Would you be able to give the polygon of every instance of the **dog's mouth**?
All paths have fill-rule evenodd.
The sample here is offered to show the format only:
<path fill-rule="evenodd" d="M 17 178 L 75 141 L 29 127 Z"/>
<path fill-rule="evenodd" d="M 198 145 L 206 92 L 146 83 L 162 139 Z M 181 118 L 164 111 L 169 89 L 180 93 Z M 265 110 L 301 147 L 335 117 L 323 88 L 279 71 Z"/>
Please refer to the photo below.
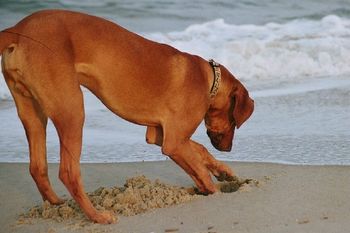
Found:
<path fill-rule="evenodd" d="M 207 134 L 210 139 L 211 143 L 214 147 L 215 148 L 220 151 L 229 152 L 232 150 L 232 143 L 234 132 L 234 130 L 230 131 L 230 132 L 225 134 L 223 133 L 219 133 L 208 130 L 207 129 Z"/>

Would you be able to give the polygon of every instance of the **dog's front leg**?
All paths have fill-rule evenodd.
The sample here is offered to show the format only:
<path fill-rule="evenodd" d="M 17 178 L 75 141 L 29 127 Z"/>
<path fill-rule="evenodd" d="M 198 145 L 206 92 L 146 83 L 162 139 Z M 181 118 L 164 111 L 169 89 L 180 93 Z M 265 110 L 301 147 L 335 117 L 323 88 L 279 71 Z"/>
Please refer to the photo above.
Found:
<path fill-rule="evenodd" d="M 208 151 L 204 146 L 196 142 L 191 140 L 191 144 L 192 148 L 198 152 L 197 154 L 201 157 L 202 162 L 211 172 L 217 179 L 219 181 L 231 181 L 234 179 L 235 175 L 231 168 L 225 164 L 215 159 Z"/>
<path fill-rule="evenodd" d="M 172 140 L 166 137 L 165 136 L 165 140 L 163 144 L 162 149 L 163 154 L 167 155 L 182 168 L 184 169 L 187 174 L 189 174 L 196 184 L 200 192 L 204 194 L 210 194 L 216 192 L 217 190 L 210 176 L 209 171 L 203 163 L 201 158 L 197 151 L 192 149 L 191 145 L 190 140 L 187 140 L 182 143 L 176 140 Z"/>
<path fill-rule="evenodd" d="M 196 184 L 199 190 L 203 193 L 212 193 L 216 191 L 215 187 L 213 187 L 211 179 L 208 175 L 208 171 L 202 163 L 201 158 L 199 154 L 194 154 L 191 147 L 188 147 L 188 143 L 184 145 L 182 144 L 177 147 L 169 147 L 169 145 L 176 145 L 176 140 L 171 140 L 167 139 L 167 144 L 163 146 L 163 130 L 161 126 L 153 127 L 155 126 L 148 126 L 146 133 L 146 139 L 147 143 L 162 146 L 162 150 L 163 154 L 167 155 L 183 169 L 184 169 Z M 190 157 L 185 155 L 190 154 Z"/>
<path fill-rule="evenodd" d="M 154 144 L 160 146 L 162 146 L 163 142 L 163 135 L 162 128 L 159 126 L 149 126 L 147 127 L 146 136 L 146 142 L 150 144 Z"/>

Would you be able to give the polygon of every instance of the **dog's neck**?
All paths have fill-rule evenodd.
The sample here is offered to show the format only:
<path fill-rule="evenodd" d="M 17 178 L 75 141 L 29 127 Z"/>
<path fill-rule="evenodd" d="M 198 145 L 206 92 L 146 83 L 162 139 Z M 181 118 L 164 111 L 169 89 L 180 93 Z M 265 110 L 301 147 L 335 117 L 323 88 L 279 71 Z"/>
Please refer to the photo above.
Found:
<path fill-rule="evenodd" d="M 214 96 L 211 95 L 211 88 L 210 90 L 209 88 L 210 96 L 210 101 L 209 108 L 212 109 L 220 109 L 227 103 L 227 99 L 231 97 L 232 91 L 235 87 L 238 88 L 239 84 L 238 80 L 222 65 L 216 68 L 218 69 L 220 73 L 220 77 L 218 80 L 218 87 Z M 215 77 L 213 78 L 214 75 L 211 72 L 210 76 L 211 76 L 209 80 L 210 82 L 208 83 L 210 88 L 214 85 L 215 81 Z M 209 65 L 213 68 L 211 69 L 214 70 L 213 66 Z"/>
<path fill-rule="evenodd" d="M 220 64 L 216 62 L 212 59 L 210 59 L 209 62 L 213 70 L 214 77 L 212 86 L 210 90 L 210 98 L 214 98 L 217 94 L 218 93 L 221 79 L 221 75 Z"/>

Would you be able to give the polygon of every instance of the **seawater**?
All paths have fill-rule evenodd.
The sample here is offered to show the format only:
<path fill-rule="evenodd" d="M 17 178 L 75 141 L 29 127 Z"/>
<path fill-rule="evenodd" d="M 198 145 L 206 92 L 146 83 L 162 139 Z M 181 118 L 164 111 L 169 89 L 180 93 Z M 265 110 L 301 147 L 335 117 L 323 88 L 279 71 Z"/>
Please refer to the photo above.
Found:
<path fill-rule="evenodd" d="M 199 55 L 207 59 L 213 58 L 226 66 L 240 79 L 244 81 L 255 80 L 285 80 L 290 81 L 318 76 L 338 76 L 350 74 L 350 67 L 348 63 L 350 56 L 350 5 L 340 1 L 313 1 L 309 0 L 296 2 L 267 0 L 259 1 L 249 1 L 245 0 L 233 1 L 183 1 L 137 1 L 130 3 L 129 1 L 95 0 L 84 1 L 72 0 L 48 1 L 11 1 L 1 0 L 0 5 L 0 28 L 4 28 L 14 24 L 24 16 L 36 10 L 48 8 L 62 8 L 87 12 L 109 19 L 147 38 L 163 43 L 169 44 L 183 51 Z M 0 75 L 0 100 L 9 98 L 10 94 L 4 84 L 4 79 Z"/>
<path fill-rule="evenodd" d="M 350 99 L 346 102 L 346 91 L 349 86 L 350 60 L 350 2 L 340 0 L 332 1 L 311 1 L 254 0 L 190 1 L 181 0 L 177 1 L 142 0 L 138 1 L 94 0 L 83 1 L 75 0 L 45 1 L 33 0 L 29 1 L 23 0 L 18 1 L 2 0 L 0 4 L 0 29 L 5 28 L 14 24 L 26 15 L 37 10 L 51 8 L 77 10 L 100 16 L 115 22 L 149 39 L 169 44 L 183 51 L 199 55 L 207 59 L 213 58 L 227 67 L 247 86 L 256 100 L 257 108 L 255 114 L 248 124 L 237 132 L 234 150 L 230 153 L 217 153 L 210 145 L 202 125 L 194 136 L 207 146 L 219 158 L 229 160 L 277 162 L 303 164 L 350 164 L 350 159 L 348 155 L 350 140 L 348 120 L 350 116 L 344 109 L 350 109 Z M 82 162 L 109 162 L 155 160 L 166 159 L 160 153 L 160 149 L 154 146 L 146 145 L 144 138 L 145 129 L 119 119 L 107 110 L 88 91 L 84 90 L 87 119 L 85 125 Z M 14 106 L 2 75 L 0 75 L 0 161 L 11 162 L 28 162 L 28 151 L 23 129 L 16 115 Z M 51 123 L 48 128 L 48 141 L 49 161 L 58 161 L 58 139 Z M 300 96 L 306 96 L 315 91 L 322 93 L 315 103 L 319 108 L 312 108 L 310 103 L 299 100 Z M 336 107 L 330 105 L 326 95 L 340 97 L 341 104 L 335 99 Z"/>

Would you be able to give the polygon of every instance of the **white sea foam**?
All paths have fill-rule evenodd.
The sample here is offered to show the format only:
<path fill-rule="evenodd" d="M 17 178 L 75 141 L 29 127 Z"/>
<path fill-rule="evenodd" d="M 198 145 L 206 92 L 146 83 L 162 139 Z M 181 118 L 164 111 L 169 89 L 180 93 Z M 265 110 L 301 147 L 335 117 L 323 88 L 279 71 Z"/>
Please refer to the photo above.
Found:
<path fill-rule="evenodd" d="M 224 19 L 219 19 L 201 24 L 192 25 L 182 31 L 163 33 L 158 32 L 145 34 L 146 37 L 156 41 L 169 44 L 183 51 L 199 55 L 207 59 L 213 58 L 225 65 L 241 80 L 249 80 L 260 79 L 264 80 L 281 79 L 289 80 L 319 76 L 334 76 L 350 74 L 350 20 L 333 15 L 329 15 L 319 20 L 298 19 L 283 24 L 273 23 L 262 25 L 236 25 L 225 23 Z M 10 95 L 2 77 L 0 77 L 0 99 L 8 99 Z"/>
<path fill-rule="evenodd" d="M 350 73 L 350 20 L 341 18 L 334 15 L 329 15 L 317 21 L 302 19 L 294 20 L 284 24 L 270 23 L 263 25 L 234 25 L 225 23 L 224 19 L 219 19 L 205 23 L 196 25 L 192 25 L 183 31 L 166 33 L 152 33 L 145 35 L 149 38 L 160 42 L 169 44 L 183 51 L 203 56 L 205 58 L 215 58 L 220 62 L 228 66 L 229 69 L 241 79 L 247 80 L 249 79 L 304 78 L 308 76 L 341 75 Z"/>

